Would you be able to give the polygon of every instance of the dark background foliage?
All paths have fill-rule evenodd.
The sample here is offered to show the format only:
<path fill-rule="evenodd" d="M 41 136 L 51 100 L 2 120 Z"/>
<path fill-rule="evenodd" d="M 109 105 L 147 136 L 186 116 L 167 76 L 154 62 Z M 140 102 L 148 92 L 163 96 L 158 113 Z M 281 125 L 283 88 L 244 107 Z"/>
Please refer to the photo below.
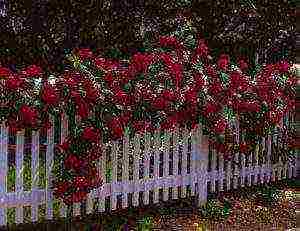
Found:
<path fill-rule="evenodd" d="M 221 52 L 226 52 L 233 56 L 246 55 L 253 63 L 256 52 L 260 62 L 273 62 L 287 55 L 294 62 L 295 56 L 295 2 L 284 0 L 261 0 L 253 1 L 253 6 L 250 0 L 239 1 L 235 0 L 221 1 L 197 0 L 180 0 L 174 1 L 164 0 L 160 1 L 148 0 L 23 0 L 0 0 L 4 5 L 6 14 L 0 15 L 0 64 L 5 65 L 10 65 L 12 69 L 17 65 L 25 65 L 36 63 L 56 71 L 60 71 L 62 60 L 66 52 L 75 47 L 83 47 L 98 48 L 98 52 L 113 48 L 117 48 L 124 52 L 132 53 L 143 46 L 140 28 L 142 20 L 146 28 L 150 28 L 149 34 L 156 38 L 159 31 L 165 33 L 175 29 L 174 19 L 177 13 L 181 12 L 192 17 L 195 26 L 198 30 L 208 40 L 209 46 L 213 48 L 213 54 L 217 55 Z"/>

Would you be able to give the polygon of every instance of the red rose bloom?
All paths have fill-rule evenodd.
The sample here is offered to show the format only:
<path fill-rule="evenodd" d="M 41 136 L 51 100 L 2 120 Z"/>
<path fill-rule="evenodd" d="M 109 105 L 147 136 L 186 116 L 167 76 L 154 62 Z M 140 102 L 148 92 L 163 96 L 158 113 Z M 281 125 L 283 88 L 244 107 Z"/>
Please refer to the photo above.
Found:
<path fill-rule="evenodd" d="M 204 108 L 203 113 L 206 117 L 207 116 L 210 114 L 215 113 L 219 111 L 219 106 L 213 103 L 210 103 L 210 102 L 206 104 Z"/>
<path fill-rule="evenodd" d="M 226 121 L 223 119 L 219 119 L 221 120 L 218 120 L 214 127 L 214 131 L 218 134 L 224 133 L 225 129 L 226 129 L 227 125 Z"/>
<path fill-rule="evenodd" d="M 175 84 L 177 88 L 179 87 L 182 81 L 183 75 L 183 68 L 182 64 L 176 63 L 175 63 L 171 65 L 170 70 L 171 74 L 174 76 L 175 80 L 174 79 L 175 83 Z"/>
<path fill-rule="evenodd" d="M 169 101 L 173 101 L 177 99 L 176 98 L 175 93 L 171 90 L 164 90 L 162 93 L 162 97 L 167 100 Z"/>
<path fill-rule="evenodd" d="M 90 113 L 89 107 L 88 104 L 83 101 L 79 102 L 78 102 L 77 106 L 78 106 L 77 112 L 80 117 L 84 119 L 88 117 Z"/>
<path fill-rule="evenodd" d="M 54 195 L 58 196 L 59 197 L 63 196 L 64 193 L 67 192 L 70 186 L 70 183 L 66 181 L 62 182 L 60 182 L 56 183 L 55 187 L 54 188 Z"/>
<path fill-rule="evenodd" d="M 209 93 L 213 96 L 215 96 L 222 92 L 223 88 L 222 89 L 222 85 L 220 81 L 214 81 L 214 82 L 209 88 Z"/>
<path fill-rule="evenodd" d="M 195 90 L 199 91 L 200 90 L 204 87 L 205 82 L 203 76 L 199 74 L 194 74 L 193 78 L 194 76 L 195 86 Z"/>
<path fill-rule="evenodd" d="M 240 153 L 246 153 L 249 149 L 249 147 L 247 143 L 243 142 L 244 143 L 240 143 L 239 148 Z"/>
<path fill-rule="evenodd" d="M 92 53 L 91 49 L 87 48 L 82 48 L 78 50 L 78 54 L 80 59 L 85 60 L 93 57 L 93 53 Z"/>
<path fill-rule="evenodd" d="M 66 168 L 69 169 L 79 170 L 79 168 L 83 166 L 83 161 L 78 158 L 78 157 L 73 154 L 71 154 L 65 159 L 64 163 Z"/>
<path fill-rule="evenodd" d="M 199 39 L 198 42 L 198 47 L 196 49 L 196 53 L 202 57 L 207 57 L 209 53 L 209 49 L 207 45 L 206 44 L 204 39 Z"/>
<path fill-rule="evenodd" d="M 169 103 L 168 101 L 161 97 L 158 97 L 154 99 L 152 103 L 152 106 L 157 109 L 160 110 L 164 110 L 167 106 L 168 108 Z"/>
<path fill-rule="evenodd" d="M 176 37 L 172 36 L 162 36 L 159 38 L 159 42 L 160 46 L 165 47 L 173 47 L 177 49 L 182 47 L 180 43 L 179 42 Z"/>
<path fill-rule="evenodd" d="M 25 125 L 34 126 L 36 124 L 37 120 L 38 113 L 37 113 L 36 109 L 35 109 L 31 107 L 26 105 L 22 105 L 19 110 L 19 114 L 20 118 Z"/>
<path fill-rule="evenodd" d="M 290 65 L 287 61 L 282 61 L 276 65 L 278 65 L 278 68 L 281 73 L 285 73 L 288 72 Z"/>
<path fill-rule="evenodd" d="M 88 187 L 88 182 L 86 178 L 82 176 L 77 176 L 77 178 L 76 176 L 74 180 L 74 184 L 73 186 L 78 189 L 83 189 Z"/>
<path fill-rule="evenodd" d="M 238 62 L 239 67 L 242 71 L 246 71 L 248 69 L 248 65 L 246 61 L 243 59 L 239 59 Z"/>
<path fill-rule="evenodd" d="M 148 67 L 151 63 L 153 59 L 153 55 L 149 54 L 135 53 L 137 54 L 134 54 L 131 60 L 131 65 L 130 63 L 131 68 L 133 68 L 136 72 L 140 72 L 145 73 Z"/>
<path fill-rule="evenodd" d="M 230 59 L 228 55 L 222 54 L 219 59 L 217 63 L 219 68 L 223 70 L 227 70 L 228 68 L 229 62 L 230 64 Z"/>
<path fill-rule="evenodd" d="M 0 67 L 0 79 L 1 77 L 5 77 L 5 78 L 9 76 L 11 73 L 10 69 L 4 67 Z"/>
<path fill-rule="evenodd" d="M 83 140 L 91 141 L 92 142 L 96 143 L 98 142 L 100 137 L 99 136 L 100 134 L 98 129 L 95 129 L 91 127 L 88 127 L 84 128 L 84 129 L 82 133 L 82 136 L 81 136 Z"/>
<path fill-rule="evenodd" d="M 43 101 L 47 104 L 52 105 L 57 103 L 59 99 L 58 95 L 55 89 L 55 88 L 50 85 L 45 85 L 42 91 L 42 93 L 41 97 Z"/>
<path fill-rule="evenodd" d="M 23 74 L 27 77 L 34 77 L 42 75 L 42 70 L 39 66 L 33 65 L 30 66 L 26 68 L 22 71 L 20 72 Z"/>
<path fill-rule="evenodd" d="M 24 80 L 19 77 L 15 75 L 10 77 L 5 81 L 5 83 L 6 87 L 10 90 L 14 91 L 19 89 L 20 88 L 21 88 L 24 83 Z"/>
<path fill-rule="evenodd" d="M 109 121 L 108 126 L 108 127 L 111 131 L 111 132 L 113 139 L 117 139 L 122 137 L 124 132 L 124 129 L 123 129 L 121 121 L 120 122 L 119 118 L 115 117 Z"/>

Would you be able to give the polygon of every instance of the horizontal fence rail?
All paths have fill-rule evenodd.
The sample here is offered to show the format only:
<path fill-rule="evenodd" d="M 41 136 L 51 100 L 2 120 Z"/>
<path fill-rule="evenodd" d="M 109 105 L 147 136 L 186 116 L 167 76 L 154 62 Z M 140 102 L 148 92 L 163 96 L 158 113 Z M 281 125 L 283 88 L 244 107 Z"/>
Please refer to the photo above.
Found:
<path fill-rule="evenodd" d="M 55 145 L 63 142 L 68 134 L 68 118 L 63 114 L 56 122 L 52 119 L 55 125 L 48 130 L 47 134 L 41 134 L 37 131 L 30 132 L 20 131 L 13 137 L 5 125 L 1 123 L 0 137 L 0 226 L 4 226 L 11 220 L 18 224 L 23 223 L 41 221 L 45 219 L 49 220 L 61 217 L 76 216 L 130 207 L 155 203 L 172 199 L 184 198 L 196 196 L 200 205 L 206 202 L 209 193 L 239 188 L 282 179 L 296 177 L 296 164 L 293 158 L 274 157 L 273 150 L 280 145 L 278 132 L 274 135 L 262 138 L 255 151 L 247 155 L 236 153 L 233 160 L 227 161 L 208 145 L 208 138 L 203 135 L 201 125 L 192 130 L 181 128 L 170 131 L 141 134 L 137 134 L 132 138 L 126 136 L 120 140 L 104 144 L 103 154 L 98 164 L 99 173 L 101 173 L 104 182 L 103 186 L 90 192 L 85 203 L 74 204 L 70 212 L 65 204 L 53 197 L 51 186 L 52 177 L 51 172 L 55 156 Z M 235 143 L 243 139 L 239 131 L 238 124 L 234 124 L 236 130 Z M 289 124 L 287 115 L 283 120 L 283 124 Z M 53 129 L 56 125 L 60 129 Z"/>

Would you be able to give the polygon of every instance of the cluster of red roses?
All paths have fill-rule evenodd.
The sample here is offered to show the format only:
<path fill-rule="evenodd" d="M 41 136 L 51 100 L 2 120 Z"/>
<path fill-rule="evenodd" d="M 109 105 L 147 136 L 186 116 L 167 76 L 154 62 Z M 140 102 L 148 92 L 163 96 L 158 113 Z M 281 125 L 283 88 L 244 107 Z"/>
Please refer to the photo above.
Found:
<path fill-rule="evenodd" d="M 285 112 L 294 107 L 294 95 L 293 88 L 296 79 L 289 73 L 289 65 L 286 61 L 267 66 L 253 79 L 241 72 L 247 70 L 248 66 L 245 60 L 238 60 L 239 67 L 232 66 L 228 55 L 223 54 L 219 58 L 216 66 L 210 63 L 209 49 L 203 39 L 199 38 L 194 49 L 189 49 L 174 36 L 162 36 L 159 41 L 159 47 L 171 48 L 171 50 L 153 50 L 153 52 L 137 53 L 128 61 L 107 59 L 103 57 L 95 57 L 90 49 L 80 49 L 73 52 L 73 57 L 79 57 L 80 68 L 76 70 L 67 70 L 53 83 L 43 74 L 39 67 L 33 65 L 21 71 L 17 74 L 6 68 L 0 68 L 1 90 L 1 96 L 5 98 L 4 116 L 11 128 L 20 129 L 26 127 L 35 127 L 48 129 L 51 125 L 49 121 L 49 113 L 53 112 L 53 108 L 63 112 L 71 105 L 75 105 L 76 113 L 85 123 L 81 125 L 84 130 L 79 134 L 70 136 L 64 144 L 60 146 L 62 163 L 59 171 L 66 174 L 59 175 L 64 179 L 57 177 L 55 185 L 55 194 L 69 204 L 83 200 L 89 191 L 99 185 L 101 181 L 96 169 L 95 161 L 101 156 L 100 140 L 104 133 L 108 133 L 111 139 L 117 139 L 123 137 L 125 128 L 129 127 L 135 132 L 153 131 L 157 128 L 169 130 L 176 126 L 189 124 L 194 128 L 199 122 L 199 117 L 205 117 L 206 125 L 215 136 L 223 136 L 226 129 L 232 129 L 223 109 L 230 108 L 240 120 L 241 128 L 249 128 L 262 135 L 262 130 L 279 122 Z M 229 144 L 214 141 L 215 148 L 225 155 L 233 151 L 247 152 L 250 143 L 240 142 L 238 150 L 233 150 Z M 93 116 L 104 123 L 102 128 L 86 121 Z M 42 78 L 37 92 L 34 79 Z M 257 115 L 253 121 L 247 121 L 249 113 Z M 100 114 L 95 109 L 100 107 L 108 109 Z M 98 76 L 99 70 L 102 75 Z M 263 107 L 268 109 L 263 111 Z"/>

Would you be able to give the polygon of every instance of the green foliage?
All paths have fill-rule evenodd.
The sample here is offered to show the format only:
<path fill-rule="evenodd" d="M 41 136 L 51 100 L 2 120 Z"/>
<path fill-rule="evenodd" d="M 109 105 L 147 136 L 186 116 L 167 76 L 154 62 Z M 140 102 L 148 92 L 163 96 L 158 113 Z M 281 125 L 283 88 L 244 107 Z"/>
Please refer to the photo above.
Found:
<path fill-rule="evenodd" d="M 201 209 L 200 207 L 200 212 L 203 217 L 209 219 L 226 219 L 229 215 L 230 211 L 230 207 L 231 207 L 229 202 L 226 202 L 222 204 L 221 202 L 215 199 L 210 199 Z"/>
<path fill-rule="evenodd" d="M 138 220 L 137 225 L 138 223 L 138 231 L 151 231 L 153 228 L 153 217 L 151 216 L 146 216 L 142 218 L 143 219 Z"/>

